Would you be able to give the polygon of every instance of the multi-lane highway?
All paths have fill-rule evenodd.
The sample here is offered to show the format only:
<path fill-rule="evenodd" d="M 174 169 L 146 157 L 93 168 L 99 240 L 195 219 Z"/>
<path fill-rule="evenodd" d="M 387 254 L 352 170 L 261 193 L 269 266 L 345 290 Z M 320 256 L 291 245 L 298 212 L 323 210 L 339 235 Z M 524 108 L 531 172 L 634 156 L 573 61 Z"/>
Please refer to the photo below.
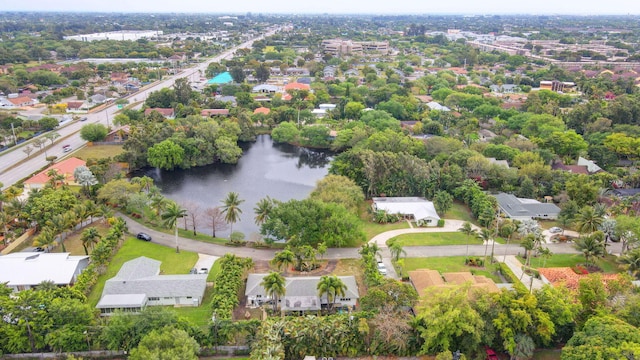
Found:
<path fill-rule="evenodd" d="M 0 181 L 3 185 L 3 190 L 22 179 L 48 164 L 44 153 L 32 156 L 28 159 L 22 148 L 0 152 Z M 82 126 L 89 123 L 100 123 L 106 125 L 110 125 L 118 109 L 114 104 L 102 110 L 85 115 L 88 119 L 83 122 L 77 121 L 67 124 L 56 130 L 61 136 L 54 145 L 47 148 L 46 155 L 60 158 L 64 155 L 62 147 L 69 144 L 74 150 L 82 147 L 86 142 L 79 137 L 79 131 Z M 233 57 L 236 50 L 251 47 L 254 41 L 262 39 L 273 34 L 281 28 L 278 28 L 227 50 L 222 53 L 195 66 L 185 69 L 181 72 L 152 85 L 127 97 L 131 102 L 144 100 L 151 92 L 172 86 L 177 79 L 184 78 L 200 77 L 211 62 L 216 62 Z"/>

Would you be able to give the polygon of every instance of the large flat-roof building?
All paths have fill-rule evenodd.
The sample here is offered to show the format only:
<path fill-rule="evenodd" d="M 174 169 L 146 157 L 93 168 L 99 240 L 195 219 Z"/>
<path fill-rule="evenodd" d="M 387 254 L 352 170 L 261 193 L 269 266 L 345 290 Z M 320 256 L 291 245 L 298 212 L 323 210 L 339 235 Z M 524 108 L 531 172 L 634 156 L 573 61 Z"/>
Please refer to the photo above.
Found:
<path fill-rule="evenodd" d="M 122 31 L 103 32 L 97 33 L 85 34 L 66 36 L 64 36 L 64 40 L 72 40 L 88 42 L 103 40 L 130 41 L 134 41 L 140 39 L 152 38 L 163 34 L 163 31 L 149 30 L 124 30 Z"/>
<path fill-rule="evenodd" d="M 379 53 L 385 55 L 389 53 L 389 45 L 387 41 L 379 42 L 372 41 L 370 42 L 360 42 L 348 40 L 336 39 L 328 39 L 322 41 L 321 45 L 323 49 L 324 53 L 335 56 L 370 53 Z"/>

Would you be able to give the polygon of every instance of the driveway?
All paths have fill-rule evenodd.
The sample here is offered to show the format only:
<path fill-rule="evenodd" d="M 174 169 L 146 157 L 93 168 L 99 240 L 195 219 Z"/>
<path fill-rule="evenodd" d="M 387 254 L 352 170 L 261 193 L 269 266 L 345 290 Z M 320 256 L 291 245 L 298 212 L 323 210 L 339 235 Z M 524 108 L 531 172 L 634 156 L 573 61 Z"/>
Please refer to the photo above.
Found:
<path fill-rule="evenodd" d="M 371 244 L 375 243 L 381 248 L 386 248 L 387 246 L 386 242 L 392 238 L 403 234 L 420 233 L 427 233 L 434 232 L 432 233 L 447 232 L 457 232 L 459 228 L 461 228 L 466 221 L 459 220 L 445 219 L 445 223 L 443 227 L 424 227 L 405 229 L 401 229 L 388 231 L 377 235 L 372 238 L 369 242 Z M 480 228 L 472 224 L 472 228 L 478 231 Z"/>

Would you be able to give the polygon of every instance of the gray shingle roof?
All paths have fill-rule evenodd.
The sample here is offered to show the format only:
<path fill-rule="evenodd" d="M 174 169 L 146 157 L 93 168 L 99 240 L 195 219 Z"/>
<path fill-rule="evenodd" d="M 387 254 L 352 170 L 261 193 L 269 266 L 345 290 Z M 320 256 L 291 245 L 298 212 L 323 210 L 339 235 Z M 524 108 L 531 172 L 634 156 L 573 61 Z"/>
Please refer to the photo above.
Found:
<path fill-rule="evenodd" d="M 493 196 L 497 199 L 500 208 L 510 217 L 529 217 L 533 218 L 546 217 L 555 217 L 560 213 L 560 208 L 554 204 L 548 203 L 542 203 L 529 199 L 520 199 L 511 194 L 501 193 Z"/>
<path fill-rule="evenodd" d="M 289 277 L 285 278 L 285 297 L 290 297 L 317 296 L 318 294 L 317 285 L 320 280 L 321 276 Z M 269 274 L 248 274 L 247 283 L 245 292 L 245 296 L 252 296 L 261 295 L 266 298 L 266 293 L 263 287 L 260 285 L 264 277 Z M 359 294 L 357 284 L 354 276 L 337 276 L 347 287 L 347 291 L 346 289 L 344 298 L 359 298 Z"/>
<path fill-rule="evenodd" d="M 107 280 L 103 291 L 103 295 L 144 294 L 148 297 L 182 297 L 186 296 L 197 297 L 202 297 L 205 291 L 207 274 L 163 275 L 159 275 L 160 262 L 155 260 L 144 257 L 139 257 L 124 264 L 118 273 L 114 278 Z"/>

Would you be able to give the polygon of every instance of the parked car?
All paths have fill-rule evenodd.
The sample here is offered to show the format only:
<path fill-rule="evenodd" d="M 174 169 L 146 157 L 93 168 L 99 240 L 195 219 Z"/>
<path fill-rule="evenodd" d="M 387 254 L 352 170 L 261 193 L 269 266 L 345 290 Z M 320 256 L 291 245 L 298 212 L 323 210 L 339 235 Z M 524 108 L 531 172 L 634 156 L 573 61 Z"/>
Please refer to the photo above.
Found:
<path fill-rule="evenodd" d="M 378 271 L 383 275 L 387 275 L 387 270 L 383 262 L 381 261 L 380 260 L 377 264 Z"/>
<path fill-rule="evenodd" d="M 41 247 L 37 247 L 32 251 L 37 252 L 44 252 L 45 250 L 45 249 Z"/>
<path fill-rule="evenodd" d="M 551 227 L 549 230 L 550 233 L 561 233 L 563 231 L 562 228 L 558 227 Z"/>
<path fill-rule="evenodd" d="M 89 118 L 85 117 L 82 117 L 81 116 L 80 121 L 85 121 Z"/>
<path fill-rule="evenodd" d="M 208 268 L 204 268 L 204 267 L 198 270 L 198 274 L 208 274 Z"/>
<path fill-rule="evenodd" d="M 143 232 L 139 232 L 136 237 L 141 240 L 147 241 L 151 241 L 152 240 L 151 236 Z"/>
<path fill-rule="evenodd" d="M 198 269 L 196 268 L 192 268 L 189 273 L 192 274 L 198 274 Z"/>

